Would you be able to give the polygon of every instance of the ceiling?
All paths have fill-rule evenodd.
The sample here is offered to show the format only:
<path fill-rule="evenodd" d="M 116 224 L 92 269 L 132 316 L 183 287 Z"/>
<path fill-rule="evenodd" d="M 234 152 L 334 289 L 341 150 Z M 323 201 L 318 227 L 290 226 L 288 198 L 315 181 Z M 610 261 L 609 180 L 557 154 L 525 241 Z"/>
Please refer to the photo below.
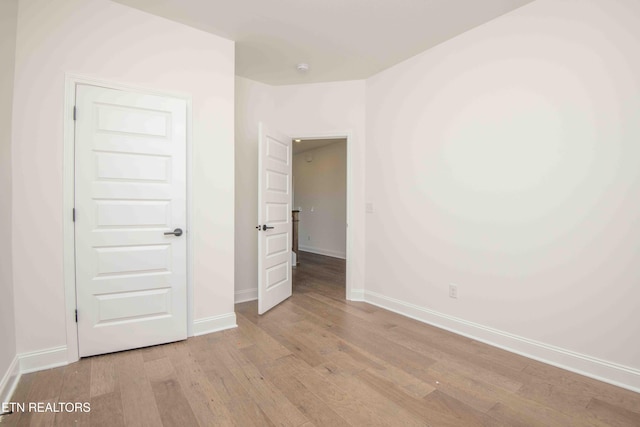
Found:
<path fill-rule="evenodd" d="M 534 0 L 211 0 L 114 0 L 120 3 L 236 41 L 236 75 L 273 85 L 295 84 L 343 80 L 364 79 L 442 42 L 528 3 Z M 296 65 L 302 62 L 309 63 L 310 69 L 305 75 L 296 71 Z"/>
<path fill-rule="evenodd" d="M 299 154 L 303 152 L 315 149 L 329 145 L 335 143 L 342 142 L 346 142 L 346 138 L 341 138 L 337 139 L 319 139 L 303 140 L 300 142 L 293 142 L 293 155 Z"/>

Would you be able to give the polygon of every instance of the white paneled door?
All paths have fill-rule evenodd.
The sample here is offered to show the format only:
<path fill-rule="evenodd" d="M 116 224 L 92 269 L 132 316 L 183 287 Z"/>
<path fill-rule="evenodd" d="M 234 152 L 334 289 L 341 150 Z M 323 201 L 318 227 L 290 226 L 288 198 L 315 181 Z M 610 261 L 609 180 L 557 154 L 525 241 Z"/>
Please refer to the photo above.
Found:
<path fill-rule="evenodd" d="M 75 218 L 76 280 L 79 352 L 81 357 L 187 339 L 186 213 L 186 100 L 130 92 L 78 84 L 76 93 L 75 156 Z"/>
<path fill-rule="evenodd" d="M 259 315 L 264 313 L 292 295 L 291 261 L 292 229 L 291 215 L 292 191 L 292 139 L 259 124 L 259 184 L 258 217 L 259 221 L 258 230 L 258 301 Z"/>

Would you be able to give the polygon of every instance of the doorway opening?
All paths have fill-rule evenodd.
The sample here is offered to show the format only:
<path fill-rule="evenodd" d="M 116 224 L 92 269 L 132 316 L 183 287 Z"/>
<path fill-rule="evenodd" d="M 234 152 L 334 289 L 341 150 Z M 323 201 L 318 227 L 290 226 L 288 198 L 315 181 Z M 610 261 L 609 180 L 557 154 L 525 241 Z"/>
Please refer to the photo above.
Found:
<path fill-rule="evenodd" d="M 347 295 L 348 231 L 348 137 L 305 138 L 294 138 L 292 143 L 293 163 L 293 265 L 293 292 L 319 291 L 329 297 L 345 299 Z"/>

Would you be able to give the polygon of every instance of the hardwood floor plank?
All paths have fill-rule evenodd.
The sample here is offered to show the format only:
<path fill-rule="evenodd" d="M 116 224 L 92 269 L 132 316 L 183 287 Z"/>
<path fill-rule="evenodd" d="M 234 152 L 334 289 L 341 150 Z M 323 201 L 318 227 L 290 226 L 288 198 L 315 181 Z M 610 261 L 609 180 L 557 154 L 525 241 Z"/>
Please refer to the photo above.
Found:
<path fill-rule="evenodd" d="M 529 360 L 521 356 L 510 354 L 502 350 L 487 345 L 425 324 L 412 319 L 399 316 L 394 313 L 381 309 L 365 311 L 352 309 L 352 302 L 338 300 L 310 292 L 308 296 L 353 314 L 362 319 L 374 325 L 379 326 L 378 330 L 382 331 L 385 337 L 401 344 L 406 345 L 408 341 L 412 343 L 428 342 L 431 349 L 427 352 L 419 351 L 428 356 L 439 359 L 459 356 L 461 354 L 468 354 L 470 358 L 489 361 L 494 365 L 519 371 L 529 364 Z M 410 336 L 409 340 L 405 339 L 398 333 Z M 515 384 L 514 389 L 519 388 L 521 384 Z"/>
<path fill-rule="evenodd" d="M 584 410 L 592 398 L 588 394 L 582 393 L 577 393 L 573 390 L 564 389 L 560 386 L 539 380 L 533 379 L 525 384 L 515 393 L 519 396 L 553 408 L 560 411 L 580 412 Z"/>
<path fill-rule="evenodd" d="M 423 400 L 426 404 L 429 415 L 437 419 L 433 420 L 433 425 L 444 426 L 492 426 L 497 424 L 497 420 L 468 406 L 462 402 L 438 390 L 428 395 Z"/>
<path fill-rule="evenodd" d="M 433 422 L 433 414 L 429 414 L 429 410 L 422 400 L 410 394 L 392 382 L 373 374 L 367 370 L 363 370 L 356 373 L 359 380 L 388 399 L 392 401 L 416 415 L 421 419 L 429 422 Z"/>
<path fill-rule="evenodd" d="M 400 344 L 437 361 L 437 364 L 432 364 L 432 370 L 447 369 L 464 372 L 489 384 L 509 390 L 514 391 L 518 390 L 523 384 L 519 379 L 519 371 L 493 362 L 487 363 L 481 359 L 460 351 L 447 346 L 444 340 L 428 340 L 416 332 L 399 328 L 388 331 L 389 340 L 395 343 Z"/>
<path fill-rule="evenodd" d="M 91 361 L 88 359 L 83 359 L 67 366 L 64 371 L 61 390 L 59 398 L 59 402 L 83 403 L 89 402 L 91 373 Z M 90 412 L 78 411 L 73 412 L 61 412 L 55 415 L 55 425 L 60 427 L 73 426 L 90 426 Z"/>
<path fill-rule="evenodd" d="M 121 392 L 122 408 L 125 425 L 130 426 L 146 426 L 150 427 L 161 425 L 161 419 L 154 394 L 149 380 L 146 374 L 144 363 L 144 352 L 134 351 L 131 351 L 123 353 L 116 368 L 116 373 Z"/>
<path fill-rule="evenodd" d="M 286 375 L 293 375 L 297 372 L 302 372 L 309 369 L 310 366 L 293 354 L 281 357 L 277 359 L 272 359 L 256 346 L 241 349 L 244 356 L 253 363 L 260 372 L 267 376 Z"/>
<path fill-rule="evenodd" d="M 354 363 L 360 362 L 360 369 L 372 368 L 380 375 L 400 384 L 417 397 L 423 397 L 435 389 L 431 385 L 361 349 L 347 344 L 346 342 L 325 329 L 321 328 L 309 318 L 305 318 L 292 325 L 283 325 L 279 323 L 275 328 L 270 328 L 274 333 L 294 336 L 305 343 L 308 348 L 327 359 L 322 365 L 326 367 L 330 362 L 343 357 L 349 357 Z"/>
<path fill-rule="evenodd" d="M 273 383 L 264 377 L 256 367 L 238 350 L 229 345 L 221 355 L 221 359 L 224 364 L 231 367 L 230 371 L 244 388 L 248 394 L 260 407 L 275 425 L 290 426 L 297 426 L 309 421 L 283 394 Z"/>
<path fill-rule="evenodd" d="M 34 374 L 35 376 L 28 395 L 28 401 L 32 402 L 36 402 L 48 400 L 57 400 L 60 395 L 64 378 L 65 366 L 57 368 L 41 371 Z"/>
<path fill-rule="evenodd" d="M 198 423 L 180 385 L 170 361 L 166 358 L 159 358 L 144 363 L 144 368 L 151 385 L 163 427 L 173 427 L 196 426 Z"/>
<path fill-rule="evenodd" d="M 506 390 L 494 385 L 485 382 L 479 378 L 461 373 L 455 370 L 436 371 L 434 370 L 433 374 L 436 381 L 436 386 L 438 390 L 456 399 L 481 412 L 488 412 L 500 399 L 507 400 L 509 396 L 513 396 L 514 392 Z"/>
<path fill-rule="evenodd" d="M 29 412 L 26 417 L 22 417 L 19 421 L 18 426 L 26 426 L 51 427 L 55 426 L 55 419 L 57 414 L 54 412 L 50 412 L 46 411 Z M 42 399 L 38 401 L 38 402 L 46 406 L 47 404 L 55 405 L 58 399 Z"/>
<path fill-rule="evenodd" d="M 396 367 L 376 358 L 371 354 L 353 351 L 335 353 L 331 355 L 331 361 L 321 365 L 330 372 L 348 372 L 352 374 L 356 374 L 367 369 L 371 374 L 384 379 L 404 389 L 405 392 L 417 398 L 424 397 L 436 389 L 430 384 L 425 382 L 421 379 L 415 377 Z M 362 355 L 362 357 L 354 357 L 355 354 Z"/>
<path fill-rule="evenodd" d="M 50 403 L 54 404 L 58 401 L 62 386 L 63 378 L 65 367 L 61 367 L 38 372 L 33 374 L 33 380 L 27 396 L 25 400 L 28 403 L 43 404 Z M 28 410 L 20 415 L 15 422 L 17 426 L 37 425 L 42 426 L 53 426 L 55 423 L 55 418 L 56 414 L 52 412 L 37 412 Z"/>
<path fill-rule="evenodd" d="M 199 365 L 191 353 L 187 344 L 183 342 L 171 344 L 166 346 L 165 351 L 176 372 L 176 375 L 186 398 L 190 405 L 200 425 L 233 426 L 233 419 L 224 402 Z"/>
<path fill-rule="evenodd" d="M 357 399 L 350 393 L 341 389 L 315 372 L 305 372 L 296 377 L 307 389 L 312 390 L 316 396 L 350 424 L 354 426 L 386 426 L 390 425 L 389 415 L 384 413 L 380 414 L 379 410 Z"/>
<path fill-rule="evenodd" d="M 614 426 L 626 426 L 631 425 L 640 426 L 640 414 L 595 398 L 593 398 L 586 407 L 588 414 L 594 419 L 602 422 L 607 425 Z"/>
<path fill-rule="evenodd" d="M 640 413 L 640 403 L 639 394 L 613 385 L 601 382 L 591 378 L 569 372 L 559 368 L 539 362 L 531 360 L 523 372 L 538 381 L 542 381 L 556 386 L 575 394 L 580 394 L 585 396 L 594 397 L 600 400 L 636 413 Z"/>
<path fill-rule="evenodd" d="M 273 426 L 273 423 L 256 402 L 252 399 L 244 388 L 231 372 L 217 356 L 221 349 L 218 347 L 214 347 L 206 354 L 199 352 L 194 355 L 208 379 L 219 394 L 225 406 L 231 414 L 234 424 L 241 427 L 248 426 Z"/>
<path fill-rule="evenodd" d="M 360 401 L 367 406 L 379 422 L 390 424 L 396 423 L 399 425 L 423 425 L 423 421 L 393 400 L 387 397 L 377 389 L 372 387 L 361 379 L 359 375 L 362 371 L 359 366 L 352 364 L 348 359 L 337 361 L 334 368 L 320 367 L 314 369 L 324 378 L 351 396 L 355 396 Z"/>
<path fill-rule="evenodd" d="M 324 304 L 320 306 L 311 302 L 304 295 L 296 298 L 297 305 L 304 309 L 311 315 L 324 320 L 326 330 L 357 347 L 375 355 L 386 362 L 420 378 L 421 377 L 427 378 L 426 371 L 427 367 L 436 361 L 406 347 L 395 344 L 387 339 L 379 331 L 371 329 L 357 322 L 347 322 L 349 317 L 345 318 L 346 314 L 338 313 L 333 309 Z"/>
<path fill-rule="evenodd" d="M 158 359 L 165 357 L 164 346 L 162 345 L 153 346 L 140 349 L 141 354 L 144 362 L 150 361 Z"/>
<path fill-rule="evenodd" d="M 546 427 L 587 426 L 601 425 L 592 423 L 586 424 L 582 421 L 552 409 L 542 406 L 530 406 L 526 404 L 510 406 L 499 402 L 487 414 L 507 426 L 535 426 Z"/>
<path fill-rule="evenodd" d="M 269 377 L 272 382 L 280 389 L 288 400 L 314 425 L 321 426 L 346 427 L 350 425 L 339 415 L 325 403 L 320 400 L 313 392 L 306 387 L 298 380 L 290 375 L 279 375 Z"/>
<path fill-rule="evenodd" d="M 119 427 L 126 426 L 123 415 L 122 402 L 119 390 L 111 392 L 103 393 L 91 398 L 90 426 L 106 426 Z"/>
<path fill-rule="evenodd" d="M 272 337 L 282 346 L 287 349 L 289 353 L 294 354 L 300 359 L 307 363 L 311 368 L 325 362 L 326 360 L 323 356 L 312 348 L 306 345 L 299 337 L 287 332 L 288 327 L 281 328 L 281 327 L 275 324 L 262 325 L 264 329 L 270 332 Z"/>
<path fill-rule="evenodd" d="M 117 378 L 114 361 L 117 357 L 117 354 L 106 354 L 108 355 L 94 356 L 89 359 L 91 362 L 91 381 L 90 396 L 93 398 L 105 394 L 113 393 L 116 389 L 117 383 Z"/>
<path fill-rule="evenodd" d="M 274 358 L 278 358 L 290 354 L 291 350 L 286 347 L 267 331 L 265 328 L 258 326 L 245 317 L 241 315 L 237 317 L 237 322 L 239 326 L 238 333 L 242 338 L 237 348 L 244 347 L 248 345 L 258 345 L 263 348 Z M 286 324 L 290 324 L 291 320 L 286 315 L 288 311 L 279 307 L 274 313 L 273 320 L 267 321 L 267 324 L 278 322 Z M 285 314 L 285 318 L 281 317 Z"/>

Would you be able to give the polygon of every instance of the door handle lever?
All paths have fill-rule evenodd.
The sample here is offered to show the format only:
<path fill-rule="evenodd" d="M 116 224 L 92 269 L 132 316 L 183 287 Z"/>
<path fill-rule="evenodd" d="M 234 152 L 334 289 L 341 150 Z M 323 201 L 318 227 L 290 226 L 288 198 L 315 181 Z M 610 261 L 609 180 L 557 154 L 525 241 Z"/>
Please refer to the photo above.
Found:
<path fill-rule="evenodd" d="M 181 236 L 183 233 L 182 229 L 178 228 L 177 228 L 172 232 L 165 232 L 164 235 L 168 235 Z"/>
<path fill-rule="evenodd" d="M 273 229 L 275 227 L 264 225 L 262 227 L 263 232 L 264 231 L 265 231 L 269 229 Z"/>

